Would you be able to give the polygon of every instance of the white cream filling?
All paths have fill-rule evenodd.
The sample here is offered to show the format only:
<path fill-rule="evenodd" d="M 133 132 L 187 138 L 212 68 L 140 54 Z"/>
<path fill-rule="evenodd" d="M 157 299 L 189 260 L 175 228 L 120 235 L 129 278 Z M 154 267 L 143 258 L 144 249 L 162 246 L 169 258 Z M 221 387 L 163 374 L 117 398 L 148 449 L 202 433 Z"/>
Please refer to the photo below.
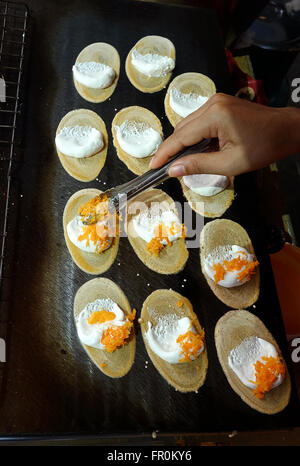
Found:
<path fill-rule="evenodd" d="M 78 215 L 72 219 L 67 225 L 67 233 L 70 240 L 74 245 L 83 251 L 91 253 L 96 253 L 97 247 L 101 246 L 100 245 L 100 241 L 94 242 L 90 240 L 88 245 L 86 244 L 88 240 L 84 239 L 79 241 L 78 238 L 80 236 L 84 233 L 84 228 L 87 226 L 83 224 L 81 215 Z M 107 246 L 103 250 L 103 251 L 107 249 L 111 246 L 112 242 L 112 238 L 107 238 Z"/>
<path fill-rule="evenodd" d="M 56 146 L 59 151 L 65 155 L 76 158 L 82 158 L 89 157 L 94 154 L 98 152 L 103 148 L 104 144 L 102 133 L 96 129 L 90 126 L 83 126 L 77 125 L 73 127 L 68 126 L 64 127 L 56 136 L 55 141 Z"/>
<path fill-rule="evenodd" d="M 146 53 L 148 54 L 140 54 L 135 48 L 131 55 L 131 62 L 134 67 L 141 73 L 146 75 L 150 77 L 164 77 L 175 68 L 175 62 L 173 58 L 156 54 Z"/>
<path fill-rule="evenodd" d="M 213 269 L 213 264 L 221 263 L 225 260 L 231 261 L 231 260 L 239 257 L 242 259 L 246 259 L 248 263 L 254 260 L 254 256 L 245 249 L 240 246 L 236 245 L 228 245 L 224 246 L 220 246 L 216 248 L 209 255 L 204 258 L 204 269 L 209 278 L 214 279 L 215 272 Z M 244 265 L 241 270 L 235 271 L 225 271 L 224 278 L 217 283 L 219 285 L 228 288 L 239 286 L 243 284 L 247 281 L 246 277 L 241 281 L 238 280 L 238 275 L 245 267 Z"/>
<path fill-rule="evenodd" d="M 222 175 L 208 174 L 197 174 L 195 175 L 191 175 L 183 176 L 183 180 L 184 184 L 188 187 L 194 192 L 200 195 L 205 196 L 212 196 L 217 194 L 224 190 L 228 186 L 229 182 L 228 177 Z"/>
<path fill-rule="evenodd" d="M 240 345 L 232 349 L 228 357 L 228 363 L 230 367 L 235 373 L 244 385 L 250 388 L 256 388 L 256 383 L 255 368 L 254 364 L 259 360 L 263 363 L 265 362 L 261 357 L 270 357 L 277 358 L 278 354 L 274 345 L 256 336 L 251 336 L 251 337 L 244 339 Z M 283 376 L 279 375 L 272 388 L 274 388 L 281 384 L 283 380 Z"/>
<path fill-rule="evenodd" d="M 79 339 L 84 344 L 99 349 L 105 349 L 105 346 L 101 342 L 103 332 L 111 326 L 120 326 L 124 325 L 125 321 L 124 313 L 116 303 L 109 298 L 104 299 L 98 299 L 90 303 L 81 311 L 76 320 L 76 326 Z M 88 319 L 94 312 L 104 310 L 109 312 L 113 312 L 115 315 L 114 319 L 103 323 L 88 324 Z"/>
<path fill-rule="evenodd" d="M 166 229 L 163 229 L 163 233 L 168 233 L 167 235 L 168 241 L 173 242 L 180 238 L 182 234 L 181 228 L 178 228 L 178 232 L 173 233 L 175 234 L 170 234 L 168 230 L 172 225 L 176 225 L 181 226 L 178 217 L 174 211 L 168 210 L 162 210 L 155 204 L 145 211 L 133 217 L 133 226 L 137 235 L 141 238 L 148 243 L 154 238 L 156 237 L 156 231 L 157 227 L 163 223 L 166 227 Z M 167 240 L 161 240 L 160 242 L 165 245 L 168 244 Z"/>
<path fill-rule="evenodd" d="M 88 62 L 83 62 L 75 64 L 72 69 L 75 80 L 81 84 L 87 87 L 94 89 L 101 89 L 106 88 L 110 86 L 114 80 L 116 75 L 115 71 L 110 66 L 94 61 Z"/>
<path fill-rule="evenodd" d="M 184 356 L 181 346 L 177 341 L 178 337 L 185 334 L 189 330 L 195 333 L 197 333 L 193 325 L 191 327 L 191 320 L 187 317 L 179 318 L 174 315 L 171 315 L 159 318 L 156 326 L 152 328 L 151 321 L 148 322 L 148 329 L 145 335 L 148 343 L 152 351 L 162 359 L 171 364 L 178 364 Z M 204 348 L 204 344 L 198 352 L 196 357 L 198 357 Z M 191 353 L 191 360 L 196 359 Z"/>
<path fill-rule="evenodd" d="M 138 158 L 142 158 L 150 156 L 155 153 L 162 142 L 162 138 L 159 132 L 144 123 L 126 120 L 119 126 L 115 126 L 116 136 L 121 149 L 131 156 Z"/>
<path fill-rule="evenodd" d="M 175 113 L 184 118 L 191 114 L 199 108 L 205 103 L 206 103 L 209 97 L 202 96 L 191 92 L 189 93 L 181 93 L 177 88 L 172 88 L 170 92 L 169 101 L 170 106 Z"/>

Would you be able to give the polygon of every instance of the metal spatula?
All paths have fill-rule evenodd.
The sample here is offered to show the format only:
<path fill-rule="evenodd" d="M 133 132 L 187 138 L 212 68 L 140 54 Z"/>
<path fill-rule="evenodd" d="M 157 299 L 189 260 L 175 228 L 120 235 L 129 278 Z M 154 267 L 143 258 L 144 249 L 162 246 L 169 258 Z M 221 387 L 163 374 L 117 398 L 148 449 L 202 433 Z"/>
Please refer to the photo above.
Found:
<path fill-rule="evenodd" d="M 109 209 L 112 211 L 117 212 L 121 210 L 126 204 L 130 200 L 141 192 L 158 185 L 169 178 L 168 171 L 173 162 L 189 154 L 214 151 L 218 150 L 218 140 L 214 138 L 211 139 L 204 139 L 195 145 L 186 148 L 181 151 L 163 166 L 157 169 L 152 169 L 128 182 L 113 188 L 107 190 L 99 196 L 99 203 L 102 197 L 104 199 L 109 199 Z M 94 223 L 98 220 L 97 211 L 96 212 L 97 206 L 95 208 L 95 212 L 92 212 L 84 218 L 83 223 L 88 224 Z"/>

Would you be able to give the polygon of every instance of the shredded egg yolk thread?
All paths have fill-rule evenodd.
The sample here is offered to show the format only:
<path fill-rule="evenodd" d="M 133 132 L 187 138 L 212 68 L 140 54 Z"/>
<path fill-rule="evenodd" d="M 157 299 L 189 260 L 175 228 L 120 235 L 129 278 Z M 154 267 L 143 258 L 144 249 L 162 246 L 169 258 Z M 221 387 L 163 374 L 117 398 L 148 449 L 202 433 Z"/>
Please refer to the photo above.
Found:
<path fill-rule="evenodd" d="M 258 261 L 252 261 L 248 262 L 245 258 L 238 257 L 231 260 L 232 261 L 224 260 L 223 262 L 213 263 L 212 267 L 215 273 L 214 278 L 215 284 L 224 279 L 225 272 L 227 271 L 229 272 L 240 271 L 237 276 L 238 281 L 243 282 L 243 280 L 249 281 L 251 278 L 251 276 L 255 274 L 255 270 L 259 263 Z M 240 251 L 241 254 L 246 254 L 244 251 Z"/>
<path fill-rule="evenodd" d="M 109 236 L 109 230 L 105 231 L 104 227 L 103 230 L 103 236 L 99 236 L 97 230 L 97 224 L 90 224 L 92 225 L 88 225 L 83 228 L 83 232 L 82 234 L 78 236 L 78 241 L 81 241 L 86 240 L 86 245 L 87 247 L 90 243 L 91 240 L 96 246 L 97 243 L 96 250 L 96 254 L 99 254 L 105 250 L 111 243 L 111 239 Z"/>
<path fill-rule="evenodd" d="M 285 376 L 285 367 L 282 361 L 279 357 L 275 358 L 271 356 L 272 357 L 267 357 L 263 356 L 261 359 L 266 362 L 256 361 L 255 365 L 255 381 L 249 381 L 257 385 L 253 391 L 254 395 L 259 399 L 263 398 L 266 392 L 268 392 L 273 386 L 273 385 L 277 380 L 280 375 Z"/>
<path fill-rule="evenodd" d="M 107 215 L 109 211 L 108 206 L 109 208 L 109 201 L 107 195 L 101 194 L 93 198 L 85 204 L 82 205 L 79 209 L 79 215 L 83 217 L 89 217 L 89 223 L 96 223 L 98 219 L 103 217 Z"/>
<path fill-rule="evenodd" d="M 91 240 L 96 246 L 96 254 L 100 254 L 110 246 L 112 242 L 112 238 L 119 235 L 119 215 L 110 213 L 108 209 L 108 200 L 107 196 L 100 195 L 95 197 L 79 208 L 79 215 L 84 218 L 89 217 L 90 224 L 84 226 L 82 234 L 78 236 L 78 240 L 81 241 L 86 240 L 86 246 L 89 246 Z"/>
<path fill-rule="evenodd" d="M 106 351 L 110 352 L 114 352 L 118 348 L 124 345 L 129 337 L 132 330 L 133 324 L 136 315 L 136 311 L 137 310 L 133 309 L 132 313 L 127 316 L 127 320 L 125 322 L 123 326 L 118 326 L 112 325 L 105 330 L 102 335 L 101 342 L 105 347 Z"/>
<path fill-rule="evenodd" d="M 186 238 L 186 227 L 182 224 L 177 224 L 174 222 L 172 222 L 170 227 L 166 226 L 163 222 L 157 226 L 155 230 L 155 235 L 152 239 L 147 245 L 146 250 L 151 254 L 158 256 L 161 251 L 167 246 L 172 246 L 172 242 L 167 238 L 172 235 L 172 236 L 180 234 L 180 238 Z M 162 241 L 166 241 L 166 245 L 162 244 Z"/>
<path fill-rule="evenodd" d="M 116 316 L 114 312 L 112 312 L 105 310 L 102 310 L 98 311 L 94 311 L 87 320 L 87 322 L 91 325 L 98 323 L 100 324 L 114 319 Z"/>
<path fill-rule="evenodd" d="M 191 362 L 193 356 L 195 359 L 204 344 L 205 333 L 203 328 L 200 333 L 195 333 L 189 330 L 184 334 L 179 336 L 176 341 L 180 344 L 181 348 L 182 348 L 183 358 L 179 360 L 180 363 L 185 362 Z"/>
<path fill-rule="evenodd" d="M 215 265 L 214 263 L 212 267 L 215 273 L 214 277 L 214 281 L 217 283 L 222 280 L 224 279 L 225 271 L 221 263 L 216 263 Z"/>

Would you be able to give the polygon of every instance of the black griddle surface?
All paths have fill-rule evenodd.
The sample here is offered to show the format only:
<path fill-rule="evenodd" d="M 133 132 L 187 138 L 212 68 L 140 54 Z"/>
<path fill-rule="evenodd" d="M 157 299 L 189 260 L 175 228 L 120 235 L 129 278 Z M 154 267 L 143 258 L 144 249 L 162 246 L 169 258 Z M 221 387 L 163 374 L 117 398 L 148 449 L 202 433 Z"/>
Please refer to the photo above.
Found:
<path fill-rule="evenodd" d="M 151 364 L 138 330 L 135 362 L 129 374 L 119 380 L 106 377 L 91 362 L 79 343 L 73 320 L 73 299 L 78 288 L 92 277 L 82 272 L 72 261 L 63 238 L 62 216 L 65 203 L 75 191 L 89 187 L 103 189 L 125 182 L 134 176 L 117 157 L 112 143 L 111 122 L 116 112 L 126 106 L 140 105 L 152 110 L 161 120 L 166 137 L 173 131 L 165 116 L 163 103 L 165 90 L 152 95 L 139 92 L 128 81 L 124 68 L 126 55 L 139 38 L 152 34 L 165 36 L 175 43 L 177 59 L 173 77 L 185 72 L 194 71 L 206 74 L 215 81 L 218 91 L 232 92 L 222 41 L 216 17 L 212 11 L 123 1 L 67 1 L 63 2 L 29 1 L 34 23 L 25 127 L 25 148 L 23 162 L 17 168 L 14 181 L 17 203 L 15 207 L 17 222 L 14 236 L 11 232 L 6 274 L 10 277 L 8 297 L 3 305 L 2 322 L 6 325 L 7 361 L 2 368 L 0 411 L 0 432 L 4 435 L 15 434 L 88 433 L 119 434 L 150 432 L 197 432 L 263 429 L 291 427 L 295 424 L 295 390 L 290 405 L 283 412 L 272 416 L 261 414 L 251 409 L 232 391 L 219 365 L 214 344 L 214 327 L 218 319 L 229 309 L 214 296 L 201 273 L 198 248 L 190 250 L 190 256 L 184 270 L 176 276 L 164 276 L 147 269 L 136 256 L 126 238 L 121 238 L 119 252 L 114 264 L 104 275 L 119 284 L 139 314 L 144 300 L 153 291 L 159 288 L 172 288 L 190 299 L 206 333 L 209 366 L 206 382 L 198 393 L 181 394 L 168 385 Z M 71 178 L 63 169 L 56 154 L 54 140 L 56 128 L 61 118 L 69 111 L 78 108 L 95 110 L 106 123 L 109 134 L 109 144 L 107 162 L 98 180 L 85 184 Z M 249 232 L 261 264 L 261 296 L 252 311 L 263 320 L 282 348 L 285 358 L 289 359 L 281 315 L 264 238 L 263 219 L 259 216 L 255 174 L 239 176 L 236 181 L 236 200 L 224 216 L 240 223 Z M 110 100 L 100 104 L 89 104 L 78 95 L 73 85 L 71 68 L 79 51 L 89 44 L 98 41 L 108 42 L 118 49 L 121 60 L 121 73 L 118 85 Z M 178 180 L 168 180 L 162 188 L 176 200 L 184 202 Z M 144 361 L 149 361 L 147 370 Z"/>

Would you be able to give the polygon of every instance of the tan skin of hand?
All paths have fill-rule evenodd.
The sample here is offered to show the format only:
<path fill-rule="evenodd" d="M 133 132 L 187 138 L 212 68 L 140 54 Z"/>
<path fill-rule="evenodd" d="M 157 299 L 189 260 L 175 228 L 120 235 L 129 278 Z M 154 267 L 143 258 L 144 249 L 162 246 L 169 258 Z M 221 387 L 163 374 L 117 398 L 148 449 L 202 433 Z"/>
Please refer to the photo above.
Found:
<path fill-rule="evenodd" d="M 188 155 L 174 162 L 169 169 L 169 175 L 175 177 L 201 173 L 218 174 L 233 176 L 262 168 L 300 150 L 300 110 L 292 107 L 280 108 L 274 108 L 250 102 L 224 94 L 218 93 L 213 96 L 200 108 L 181 121 L 176 127 L 172 135 L 163 142 L 150 163 L 150 168 L 157 168 L 161 166 L 185 147 L 198 143 L 204 138 L 218 137 L 220 151 L 208 153 Z"/>

